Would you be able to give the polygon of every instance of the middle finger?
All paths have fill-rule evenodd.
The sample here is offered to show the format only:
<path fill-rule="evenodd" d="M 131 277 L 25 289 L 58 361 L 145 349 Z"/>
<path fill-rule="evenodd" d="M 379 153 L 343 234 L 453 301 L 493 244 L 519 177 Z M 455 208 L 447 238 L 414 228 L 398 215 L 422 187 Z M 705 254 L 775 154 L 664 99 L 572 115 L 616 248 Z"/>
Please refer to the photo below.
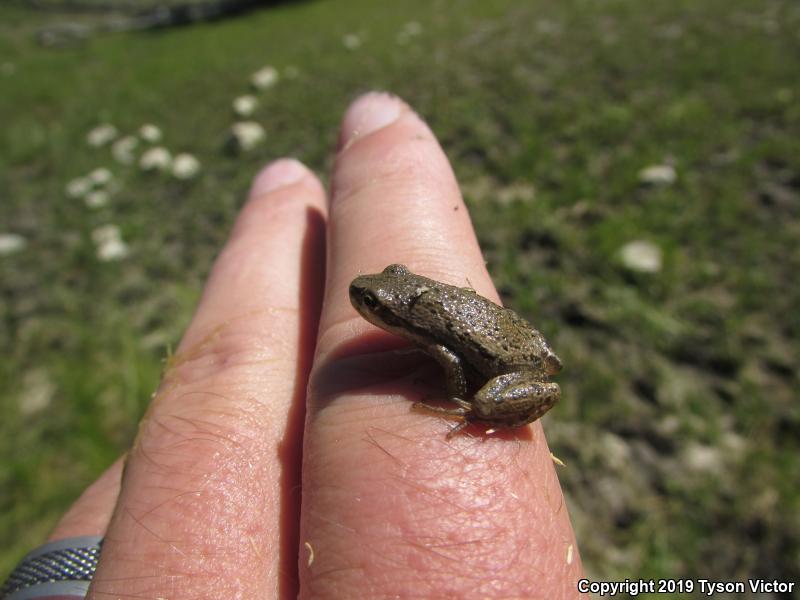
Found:
<path fill-rule="evenodd" d="M 444 438 L 452 423 L 410 411 L 410 401 L 423 395 L 393 353 L 366 355 L 368 346 L 393 344 L 394 337 L 376 330 L 357 315 L 348 299 L 348 284 L 358 272 L 375 272 L 394 262 L 405 262 L 412 271 L 457 285 L 474 287 L 481 295 L 497 300 L 449 163 L 429 128 L 413 111 L 396 99 L 371 93 L 357 101 L 344 119 L 342 147 L 334 169 L 329 231 L 327 284 L 309 400 L 304 453 L 301 541 L 305 543 L 307 563 L 301 562 L 301 597 L 318 597 L 377 596 L 485 597 L 489 595 L 522 596 L 534 589 L 553 591 L 553 596 L 570 595 L 570 588 L 560 587 L 564 574 L 581 570 L 569 547 L 575 543 L 540 425 L 490 439 L 460 435 L 449 441 Z"/>

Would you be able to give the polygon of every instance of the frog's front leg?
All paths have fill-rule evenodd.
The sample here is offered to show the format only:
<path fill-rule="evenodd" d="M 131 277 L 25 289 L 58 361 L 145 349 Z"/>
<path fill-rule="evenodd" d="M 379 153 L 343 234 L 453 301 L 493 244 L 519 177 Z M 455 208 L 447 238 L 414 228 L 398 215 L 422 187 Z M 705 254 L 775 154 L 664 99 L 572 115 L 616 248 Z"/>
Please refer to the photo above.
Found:
<path fill-rule="evenodd" d="M 497 426 L 514 427 L 533 422 L 546 413 L 560 398 L 560 389 L 557 383 L 542 380 L 537 374 L 529 371 L 518 371 L 497 376 L 488 381 L 475 395 L 471 403 L 472 411 L 468 419 Z"/>
<path fill-rule="evenodd" d="M 461 418 L 463 420 L 447 435 L 448 439 L 467 425 L 468 417 L 472 410 L 471 404 L 463 399 L 467 392 L 467 383 L 462 362 L 459 356 L 446 347 L 441 345 L 433 344 L 422 348 L 441 365 L 445 372 L 446 383 L 449 400 L 457 404 L 458 408 L 449 409 L 431 405 L 424 402 L 415 402 L 413 408 L 425 410 L 427 412 Z"/>
<path fill-rule="evenodd" d="M 450 400 L 463 399 L 467 393 L 467 382 L 461 358 L 452 351 L 443 345 L 433 344 L 423 347 L 423 350 L 430 355 L 441 365 L 445 372 L 447 391 Z"/>

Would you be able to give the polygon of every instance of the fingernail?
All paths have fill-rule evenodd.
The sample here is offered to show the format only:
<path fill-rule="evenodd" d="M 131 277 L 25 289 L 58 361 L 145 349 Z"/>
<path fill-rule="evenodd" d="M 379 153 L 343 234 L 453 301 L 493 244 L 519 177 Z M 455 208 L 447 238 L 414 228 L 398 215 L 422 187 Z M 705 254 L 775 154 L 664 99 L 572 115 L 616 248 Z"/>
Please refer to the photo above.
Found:
<path fill-rule="evenodd" d="M 251 192 L 252 196 L 260 196 L 277 189 L 297 182 L 309 171 L 298 161 L 294 159 L 279 159 L 270 164 L 257 175 L 252 185 Z"/>
<path fill-rule="evenodd" d="M 404 105 L 400 99 L 390 94 L 382 92 L 369 92 L 353 102 L 347 111 L 342 124 L 340 143 L 340 148 L 370 133 L 387 126 L 397 120 L 403 111 Z"/>

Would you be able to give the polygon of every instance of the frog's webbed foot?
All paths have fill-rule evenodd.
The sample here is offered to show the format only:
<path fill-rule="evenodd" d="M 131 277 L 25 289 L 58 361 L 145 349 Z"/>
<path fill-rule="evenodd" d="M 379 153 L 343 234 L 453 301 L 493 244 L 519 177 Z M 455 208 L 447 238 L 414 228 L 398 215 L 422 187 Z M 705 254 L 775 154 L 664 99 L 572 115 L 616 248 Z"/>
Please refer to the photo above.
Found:
<path fill-rule="evenodd" d="M 469 425 L 469 422 L 465 417 L 464 420 L 459 423 L 452 428 L 446 435 L 446 439 L 449 440 L 453 437 L 459 432 L 465 428 Z"/>
<path fill-rule="evenodd" d="M 469 420 L 468 416 L 472 411 L 472 405 L 469 403 L 459 398 L 451 398 L 450 400 L 459 406 L 456 408 L 445 408 L 428 404 L 424 402 L 416 402 L 412 405 L 412 409 L 419 410 L 439 415 L 460 419 L 460 422 L 451 429 L 446 436 L 446 439 L 450 439 L 469 424 Z"/>
<path fill-rule="evenodd" d="M 450 400 L 458 404 L 458 408 L 446 408 L 432 405 L 425 402 L 418 401 L 412 405 L 412 409 L 423 411 L 436 414 L 464 418 L 473 410 L 471 404 L 459 398 L 451 398 Z"/>

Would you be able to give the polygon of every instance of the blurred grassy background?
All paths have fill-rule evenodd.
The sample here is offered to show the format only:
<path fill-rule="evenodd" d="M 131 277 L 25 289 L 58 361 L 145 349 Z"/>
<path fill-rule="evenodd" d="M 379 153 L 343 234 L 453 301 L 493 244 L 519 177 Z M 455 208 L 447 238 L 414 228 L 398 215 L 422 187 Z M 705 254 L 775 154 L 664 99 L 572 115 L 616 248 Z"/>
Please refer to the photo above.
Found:
<path fill-rule="evenodd" d="M 404 97 L 428 120 L 455 166 L 491 271 L 505 301 L 540 326 L 564 360 L 563 402 L 545 421 L 551 448 L 568 466 L 559 470 L 588 571 L 603 579 L 671 577 L 800 579 L 800 406 L 797 402 L 800 313 L 800 4 L 787 0 L 637 0 L 372 2 L 353 0 L 289 3 L 216 23 L 145 33 L 99 35 L 67 48 L 45 49 L 34 44 L 34 32 L 53 17 L 0 3 L 0 232 L 24 236 L 26 247 L 0 257 L 0 349 L 0 577 L 45 536 L 64 509 L 130 442 L 170 346 L 176 343 L 255 170 L 270 158 L 294 155 L 326 175 L 342 110 L 360 91 L 388 89 Z M 169 150 L 191 152 L 202 162 L 201 174 L 187 182 L 116 163 L 108 149 L 87 146 L 86 133 L 102 121 L 134 134 L 143 123 L 157 123 Z M 260 104 L 252 118 L 265 126 L 267 142 L 241 157 L 223 152 L 233 98 L 249 91 L 249 75 L 268 64 L 282 75 L 276 85 L 258 94 Z M 64 194 L 65 183 L 100 166 L 111 169 L 116 187 L 106 208 L 92 209 Z M 120 261 L 98 261 L 92 230 L 114 223 L 131 252 Z M 662 258 L 644 272 L 621 259 L 620 250 L 634 239 L 649 242 Z M 670 185 L 643 185 L 640 170 L 658 164 L 672 166 L 678 178 Z"/>

